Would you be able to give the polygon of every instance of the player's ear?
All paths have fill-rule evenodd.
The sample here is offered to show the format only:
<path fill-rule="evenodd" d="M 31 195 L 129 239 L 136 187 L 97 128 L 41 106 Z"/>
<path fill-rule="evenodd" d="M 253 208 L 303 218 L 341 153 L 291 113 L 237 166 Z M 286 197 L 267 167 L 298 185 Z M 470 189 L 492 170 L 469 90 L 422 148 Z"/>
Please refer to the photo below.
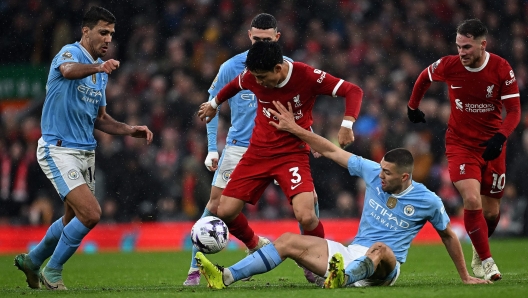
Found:
<path fill-rule="evenodd" d="M 276 64 L 274 68 L 274 72 L 276 73 L 280 73 L 282 70 L 282 64 Z"/>
<path fill-rule="evenodd" d="M 484 50 L 485 50 L 487 43 L 486 39 L 483 39 L 481 42 L 481 49 Z"/>
<path fill-rule="evenodd" d="M 274 39 L 275 42 L 278 41 L 281 35 L 280 31 L 279 33 L 278 31 L 275 36 L 275 41 Z"/>

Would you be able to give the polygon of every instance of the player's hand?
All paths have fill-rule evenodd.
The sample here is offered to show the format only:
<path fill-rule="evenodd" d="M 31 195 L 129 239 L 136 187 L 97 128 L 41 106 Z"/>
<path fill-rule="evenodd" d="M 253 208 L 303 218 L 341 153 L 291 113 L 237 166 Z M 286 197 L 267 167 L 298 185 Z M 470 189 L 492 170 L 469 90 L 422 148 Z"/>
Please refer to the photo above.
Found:
<path fill-rule="evenodd" d="M 312 149 L 314 148 L 310 148 L 312 154 L 314 158 L 319 158 L 323 155 L 318 152 L 314 150 Z"/>
<path fill-rule="evenodd" d="M 470 276 L 468 276 L 468 278 L 464 280 L 463 281 L 464 284 L 491 284 L 494 282 L 487 280 L 485 280 Z"/>
<path fill-rule="evenodd" d="M 352 129 L 341 126 L 341 127 L 338 133 L 338 141 L 341 148 L 345 148 L 345 147 L 353 142 L 354 142 L 354 134 L 352 130 Z"/>
<path fill-rule="evenodd" d="M 149 130 L 147 126 L 133 126 L 131 127 L 135 130 L 129 135 L 135 138 L 144 138 L 147 140 L 147 144 L 151 144 L 151 143 L 153 139 L 153 133 Z"/>
<path fill-rule="evenodd" d="M 502 134 L 501 133 L 497 133 L 487 141 L 484 142 L 478 145 L 481 147 L 487 147 L 482 155 L 482 156 L 485 161 L 488 161 L 496 159 L 500 155 L 502 151 L 503 145 L 507 138 Z"/>
<path fill-rule="evenodd" d="M 207 123 L 208 123 L 216 116 L 217 110 L 211 106 L 210 102 L 206 102 L 201 104 L 199 109 L 198 114 L 199 118 L 203 121 L 205 118 Z"/>
<path fill-rule="evenodd" d="M 106 61 L 99 65 L 99 72 L 104 72 L 108 74 L 111 74 L 113 70 L 115 70 L 120 67 L 120 62 L 116 60 L 112 59 L 110 59 Z"/>
<path fill-rule="evenodd" d="M 408 110 L 407 113 L 409 120 L 413 123 L 418 123 L 423 122 L 421 123 L 426 123 L 425 116 L 425 114 L 419 109 L 418 108 L 413 110 L 408 106 L 407 105 Z"/>
<path fill-rule="evenodd" d="M 208 155 L 207 155 L 205 160 L 204 163 L 206 167 L 209 171 L 216 171 L 218 167 L 219 154 L 215 151 L 216 152 L 208 152 Z"/>
<path fill-rule="evenodd" d="M 273 101 L 274 106 L 276 107 L 277 111 L 270 109 L 267 110 L 279 120 L 278 123 L 274 121 L 270 121 L 269 124 L 276 128 L 276 129 L 291 132 L 298 126 L 295 122 L 293 111 L 292 107 L 290 102 L 288 102 L 288 109 L 281 103 L 277 101 Z"/>

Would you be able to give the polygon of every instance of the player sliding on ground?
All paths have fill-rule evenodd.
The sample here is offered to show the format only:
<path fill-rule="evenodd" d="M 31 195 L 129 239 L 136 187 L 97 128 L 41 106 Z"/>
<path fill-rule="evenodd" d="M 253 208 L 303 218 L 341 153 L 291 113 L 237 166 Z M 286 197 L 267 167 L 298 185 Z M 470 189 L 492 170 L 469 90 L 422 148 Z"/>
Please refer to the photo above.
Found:
<path fill-rule="evenodd" d="M 487 281 L 470 276 L 466 268 L 460 242 L 451 227 L 441 199 L 423 185 L 412 180 L 413 158 L 408 150 L 400 148 L 387 152 L 381 162 L 377 163 L 352 154 L 339 148 L 329 141 L 303 128 L 296 124 L 290 102 L 288 110 L 279 102 L 273 102 L 277 110 L 268 109 L 269 113 L 276 117 L 279 122 L 272 121 L 268 122 L 278 130 L 287 131 L 298 137 L 324 156 L 347 168 L 351 175 L 360 177 L 365 180 L 366 188 L 365 202 L 358 232 L 351 245 L 346 246 L 333 241 L 311 236 L 288 233 L 283 234 L 271 245 L 266 246 L 232 266 L 225 268 L 213 264 L 200 252 L 196 257 L 202 274 L 206 277 L 210 288 L 221 289 L 247 276 L 264 273 L 276 267 L 286 259 L 290 258 L 319 276 L 318 285 L 328 288 L 335 288 L 351 286 L 389 286 L 395 283 L 400 273 L 400 265 L 405 262 L 411 242 L 419 231 L 428 221 L 434 226 L 441 238 L 463 282 L 467 284 L 492 283 Z"/>

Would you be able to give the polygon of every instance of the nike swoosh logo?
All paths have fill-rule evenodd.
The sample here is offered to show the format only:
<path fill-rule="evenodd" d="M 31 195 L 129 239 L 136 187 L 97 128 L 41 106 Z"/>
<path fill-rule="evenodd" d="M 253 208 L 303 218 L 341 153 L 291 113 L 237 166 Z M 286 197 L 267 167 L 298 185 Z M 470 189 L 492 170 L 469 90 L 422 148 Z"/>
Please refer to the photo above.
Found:
<path fill-rule="evenodd" d="M 500 193 L 502 190 L 495 191 L 491 190 L 490 193 L 492 194 L 496 193 Z"/>
<path fill-rule="evenodd" d="M 293 190 L 303 183 L 303 182 L 300 183 L 294 186 L 292 184 L 291 189 L 292 190 Z"/>
<path fill-rule="evenodd" d="M 470 231 L 469 234 L 472 234 L 478 231 L 480 228 L 477 229 L 473 231 Z"/>
<path fill-rule="evenodd" d="M 452 90 L 453 89 L 458 89 L 463 87 L 460 86 L 455 86 L 451 85 Z"/>
<path fill-rule="evenodd" d="M 262 103 L 269 103 L 271 102 L 266 102 L 259 99 L 259 102 Z"/>

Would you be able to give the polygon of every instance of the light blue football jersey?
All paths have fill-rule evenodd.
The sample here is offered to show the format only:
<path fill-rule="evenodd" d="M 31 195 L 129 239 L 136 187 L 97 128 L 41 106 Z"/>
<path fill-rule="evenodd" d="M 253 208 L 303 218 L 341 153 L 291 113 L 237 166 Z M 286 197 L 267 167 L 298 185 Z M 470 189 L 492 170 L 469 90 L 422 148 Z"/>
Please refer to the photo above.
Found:
<path fill-rule="evenodd" d="M 255 95 L 250 90 L 242 90 L 237 95 L 227 100 L 231 111 L 231 126 L 229 129 L 226 142 L 227 145 L 232 145 L 248 147 L 249 143 L 255 123 L 254 120 L 256 115 L 257 103 Z M 247 57 L 248 51 L 244 52 L 234 56 L 222 64 L 216 77 L 208 91 L 210 95 L 209 101 L 213 99 L 222 88 L 238 76 L 245 68 L 245 62 Z M 218 117 L 214 117 L 207 125 L 208 152 L 217 152 L 217 139 Z M 284 57 L 287 61 L 292 61 L 289 57 Z"/>
<path fill-rule="evenodd" d="M 366 190 L 363 211 L 360 221 L 359 230 L 352 243 L 369 247 L 376 242 L 383 242 L 393 250 L 397 260 L 401 263 L 405 262 L 411 242 L 423 226 L 429 221 L 434 228 L 441 231 L 445 230 L 450 221 L 440 198 L 434 193 L 426 188 L 423 184 L 413 181 L 410 187 L 399 194 L 393 195 L 383 192 L 379 176 L 381 169 L 380 164 L 353 154 L 348 161 L 348 170 L 351 175 L 363 178 L 366 184 Z M 389 197 L 393 197 L 390 202 L 396 202 L 395 206 L 389 203 Z"/>
<path fill-rule="evenodd" d="M 96 146 L 96 141 L 93 134 L 94 125 L 100 106 L 106 106 L 105 90 L 109 76 L 105 73 L 97 73 L 82 79 L 70 80 L 63 77 L 59 68 L 61 64 L 70 62 L 87 64 L 104 63 L 99 57 L 95 62 L 86 49 L 78 42 L 64 46 L 54 58 L 50 68 L 46 89 L 46 94 L 41 121 L 42 137 L 46 143 L 54 145 L 60 140 L 63 147 L 85 150 L 94 150 Z"/>

